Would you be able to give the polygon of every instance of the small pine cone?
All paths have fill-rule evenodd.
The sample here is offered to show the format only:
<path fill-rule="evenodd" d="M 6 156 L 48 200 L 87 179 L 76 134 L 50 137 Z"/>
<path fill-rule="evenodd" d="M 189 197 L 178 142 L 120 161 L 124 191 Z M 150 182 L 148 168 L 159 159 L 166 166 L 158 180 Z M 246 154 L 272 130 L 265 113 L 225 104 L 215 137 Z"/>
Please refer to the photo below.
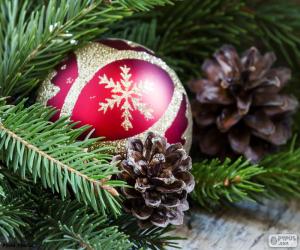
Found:
<path fill-rule="evenodd" d="M 118 179 L 126 181 L 131 187 L 126 187 L 121 190 L 126 199 L 124 203 L 125 210 L 139 219 L 139 226 L 144 227 L 155 225 L 161 227 L 167 226 L 168 224 L 179 225 L 183 223 L 184 211 L 188 210 L 187 194 L 193 190 L 195 184 L 193 176 L 189 171 L 191 168 L 191 158 L 188 156 L 180 143 L 171 145 L 167 143 L 165 138 L 156 134 L 149 132 L 144 143 L 139 139 L 132 139 L 128 141 L 127 150 L 124 156 L 118 155 L 114 157 L 113 162 L 118 162 L 118 166 L 121 171 L 118 175 Z"/>
<path fill-rule="evenodd" d="M 270 52 L 262 56 L 257 49 L 253 47 L 246 51 L 240 58 L 237 53 L 234 47 L 226 45 L 214 54 L 213 60 L 206 60 L 202 67 L 206 78 L 191 82 L 190 87 L 192 91 L 196 94 L 196 99 L 192 105 L 193 115 L 197 125 L 196 131 L 201 151 L 207 155 L 224 157 L 229 156 L 243 155 L 254 162 L 258 161 L 269 152 L 277 149 L 278 146 L 285 144 L 291 135 L 291 115 L 296 109 L 298 105 L 298 101 L 292 96 L 282 93 L 282 89 L 287 83 L 291 76 L 290 70 L 286 68 L 270 68 L 276 59 L 275 54 Z"/>

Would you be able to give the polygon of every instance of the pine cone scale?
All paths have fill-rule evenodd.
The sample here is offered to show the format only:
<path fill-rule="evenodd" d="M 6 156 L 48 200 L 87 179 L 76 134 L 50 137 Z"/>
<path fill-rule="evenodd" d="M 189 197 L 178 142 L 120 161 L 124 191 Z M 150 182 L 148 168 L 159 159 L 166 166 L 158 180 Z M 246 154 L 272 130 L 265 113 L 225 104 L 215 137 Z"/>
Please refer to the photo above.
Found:
<path fill-rule="evenodd" d="M 202 152 L 208 155 L 215 155 L 219 153 L 222 148 L 222 143 L 220 143 L 220 139 L 222 138 L 222 134 L 220 132 L 216 127 L 211 127 L 213 128 L 209 128 L 208 131 L 206 131 L 200 134 L 199 137 L 201 138 L 199 141 L 199 145 Z"/>
<path fill-rule="evenodd" d="M 220 79 L 223 77 L 223 73 L 218 63 L 212 60 L 206 59 L 208 60 L 205 60 L 202 66 L 202 70 L 205 72 L 207 79 L 214 83 L 219 79 Z M 194 85 L 194 87 L 197 87 L 197 85 Z"/>
<path fill-rule="evenodd" d="M 270 135 L 274 134 L 275 130 L 275 126 L 271 119 L 266 115 L 262 112 L 257 112 L 252 115 L 247 115 L 244 119 L 245 124 L 257 132 L 263 135 Z"/>
<path fill-rule="evenodd" d="M 287 129 L 288 124 L 284 124 L 280 122 L 277 122 L 275 125 L 274 133 L 273 133 L 269 135 L 265 135 L 257 131 L 253 131 L 253 134 L 260 138 L 261 138 L 277 146 L 279 146 L 285 144 L 290 137 L 291 135 L 291 133 L 289 129 Z"/>
<path fill-rule="evenodd" d="M 194 117 L 196 121 L 196 123 L 201 127 L 205 127 L 214 124 L 216 120 L 217 116 L 216 112 L 217 110 L 217 106 L 211 107 L 211 105 L 204 104 L 201 106 L 197 105 L 199 104 L 194 100 L 191 105 L 192 105 L 193 118 Z"/>
<path fill-rule="evenodd" d="M 159 194 L 160 193 L 154 192 L 147 192 L 143 195 L 144 201 L 145 199 L 145 204 L 149 207 L 155 208 L 160 206 L 161 204 L 161 198 Z"/>
<path fill-rule="evenodd" d="M 243 115 L 243 114 L 247 114 L 251 106 L 252 102 L 252 95 L 243 94 L 245 95 L 238 96 L 236 100 L 237 100 L 237 106 L 239 113 Z"/>
<path fill-rule="evenodd" d="M 146 206 L 138 203 L 134 203 L 134 207 L 133 205 L 131 209 L 132 214 L 140 220 L 145 220 L 149 219 L 152 215 L 153 211 L 153 208 L 149 207 Z"/>
<path fill-rule="evenodd" d="M 172 183 L 167 185 L 166 184 L 162 184 L 162 185 L 156 187 L 156 190 L 162 193 L 167 193 L 165 194 L 171 193 L 175 193 L 183 191 L 185 188 L 186 190 L 186 185 L 183 181 L 179 180 L 177 180 Z"/>
<path fill-rule="evenodd" d="M 241 120 L 242 116 L 238 111 L 239 110 L 234 110 L 224 109 L 222 113 L 221 113 L 219 117 L 217 117 L 216 122 L 218 127 L 221 132 L 225 132 L 229 130 L 231 127 L 235 125 Z"/>
<path fill-rule="evenodd" d="M 240 78 L 241 66 L 239 57 L 237 53 L 233 47 L 231 46 L 224 46 L 222 50 L 217 51 L 214 55 L 214 56 L 216 60 L 219 64 L 226 78 L 226 83 L 234 79 L 238 79 Z"/>
<path fill-rule="evenodd" d="M 249 145 L 250 141 L 250 132 L 244 129 L 233 129 L 229 132 L 228 137 L 228 138 L 230 145 L 234 152 L 242 154 L 246 151 Z"/>
<path fill-rule="evenodd" d="M 235 101 L 228 95 L 226 90 L 218 86 L 208 85 L 203 85 L 203 86 L 197 95 L 197 100 L 202 103 L 214 103 L 226 105 L 231 104 Z"/>
<path fill-rule="evenodd" d="M 182 180 L 184 184 L 185 190 L 189 193 L 194 189 L 195 183 L 193 180 L 193 177 L 191 173 L 189 172 L 183 171 L 185 172 L 182 171 L 175 173 L 175 178 Z"/>
<path fill-rule="evenodd" d="M 122 188 L 122 193 L 123 193 L 127 196 L 125 197 L 136 198 L 140 198 L 141 196 L 141 194 L 134 189 L 132 188 L 131 188 L 126 187 Z"/>
<path fill-rule="evenodd" d="M 285 96 L 282 101 L 282 105 L 278 106 L 267 106 L 263 109 L 265 113 L 266 114 L 270 116 L 280 115 L 289 112 L 293 112 L 296 108 L 297 110 L 298 102 L 295 98 L 287 96 Z"/>

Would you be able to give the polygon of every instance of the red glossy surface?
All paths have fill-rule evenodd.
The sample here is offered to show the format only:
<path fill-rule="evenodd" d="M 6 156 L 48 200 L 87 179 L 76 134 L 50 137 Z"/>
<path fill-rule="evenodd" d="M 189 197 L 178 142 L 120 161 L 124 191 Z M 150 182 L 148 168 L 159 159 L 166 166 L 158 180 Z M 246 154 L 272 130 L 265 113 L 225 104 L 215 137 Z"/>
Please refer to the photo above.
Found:
<path fill-rule="evenodd" d="M 168 74 L 157 66 L 144 61 L 134 59 L 118 60 L 107 65 L 98 71 L 84 88 L 79 96 L 72 113 L 72 120 L 81 121 L 85 124 L 91 125 L 96 129 L 94 136 L 103 136 L 110 140 L 116 140 L 133 136 L 143 132 L 149 128 L 162 117 L 168 106 L 173 95 L 174 86 Z M 123 120 L 122 116 L 123 112 L 122 107 L 125 101 L 124 99 L 120 102 L 119 106 L 115 105 L 112 109 L 108 109 L 106 113 L 98 110 L 100 102 L 105 102 L 109 99 L 113 98 L 113 95 L 120 95 L 120 93 L 113 93 L 113 88 L 108 88 L 103 84 L 99 84 L 99 77 L 105 74 L 109 79 L 112 78 L 115 83 L 121 81 L 121 72 L 120 67 L 126 66 L 131 69 L 131 78 L 133 85 L 142 82 L 146 82 L 151 85 L 150 90 L 143 94 L 141 98 L 142 102 L 153 110 L 153 119 L 147 120 L 139 110 L 131 110 L 132 117 L 131 121 L 133 128 L 126 130 L 121 125 Z M 129 99 L 131 106 L 133 104 Z"/>
<path fill-rule="evenodd" d="M 93 136 L 97 137 L 102 136 L 111 141 L 130 137 L 142 133 L 147 130 L 162 118 L 170 103 L 174 93 L 174 84 L 168 73 L 158 66 L 142 60 L 136 59 L 125 59 L 114 61 L 99 69 L 96 74 L 91 76 L 86 85 L 82 90 L 76 101 L 71 117 L 72 121 L 80 121 L 82 125 L 91 125 L 95 130 Z M 100 110 L 100 103 L 106 103 L 108 99 L 112 99 L 116 95 L 122 95 L 117 91 L 108 87 L 107 84 L 100 84 L 100 77 L 105 75 L 115 83 L 122 81 L 121 70 L 124 66 L 130 69 L 129 73 L 132 84 L 129 91 L 134 87 L 146 82 L 150 88 L 146 91 L 141 92 L 140 101 L 145 105 L 152 110 L 152 119 L 146 119 L 145 115 L 139 110 L 133 107 L 132 100 L 128 99 L 132 108 L 130 111 L 132 128 L 125 129 L 122 123 L 124 120 L 124 111 L 122 108 L 125 100 L 124 99 L 105 111 Z M 56 68 L 57 74 L 52 78 L 52 83 L 60 88 L 60 92 L 55 96 L 49 100 L 47 104 L 55 107 L 60 110 L 71 87 L 78 76 L 78 68 L 75 54 L 71 54 L 69 58 Z M 180 106 L 180 109 L 174 121 L 165 133 L 169 143 L 184 142 L 181 138 L 188 125 L 188 121 L 186 116 L 187 106 L 187 99 L 183 93 L 184 98 Z M 148 51 L 141 47 L 132 47 L 128 45 L 123 41 L 113 40 L 105 40 L 103 43 L 117 49 L 123 50 Z M 60 114 L 59 112 L 53 119 L 58 119 Z M 124 85 L 120 85 L 124 90 Z"/>

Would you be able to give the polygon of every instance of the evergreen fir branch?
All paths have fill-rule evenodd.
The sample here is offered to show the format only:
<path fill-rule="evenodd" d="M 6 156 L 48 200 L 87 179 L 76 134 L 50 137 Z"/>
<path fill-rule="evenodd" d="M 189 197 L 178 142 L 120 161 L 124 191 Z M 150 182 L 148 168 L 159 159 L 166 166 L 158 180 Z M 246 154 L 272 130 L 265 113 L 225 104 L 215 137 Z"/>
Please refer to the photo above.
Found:
<path fill-rule="evenodd" d="M 14 198 L 10 195 L 4 199 L 2 197 L 0 200 L 0 236 L 1 240 L 5 240 L 6 242 L 15 241 L 21 241 L 24 237 L 24 233 L 27 229 L 29 227 L 28 220 L 32 218 L 32 212 L 27 208 L 31 206 L 28 202 L 24 202 L 24 199 Z"/>
<path fill-rule="evenodd" d="M 50 199 L 41 207 L 43 207 L 40 221 L 37 223 L 35 231 L 35 240 L 45 249 L 84 249 L 88 250 L 105 249 L 130 249 L 131 245 L 126 235 L 118 230 L 117 226 L 111 226 L 109 225 L 105 216 L 100 216 L 87 208 L 74 201 L 69 201 L 61 202 L 60 200 Z"/>
<path fill-rule="evenodd" d="M 152 250 L 165 249 L 170 247 L 173 248 L 178 248 L 178 241 L 184 239 L 182 238 L 170 235 L 170 233 L 174 228 L 170 226 L 163 228 L 153 226 L 149 228 L 141 228 L 138 226 L 136 218 L 132 217 L 127 217 L 129 216 L 125 214 L 120 216 L 117 221 L 113 222 L 113 224 L 119 225 L 119 229 L 129 236 L 129 241 L 133 244 L 132 249 L 154 249 Z"/>
<path fill-rule="evenodd" d="M 184 79 L 189 79 L 192 77 L 199 76 L 202 63 L 205 58 L 210 57 L 213 52 L 224 43 L 228 43 L 238 45 L 249 43 L 247 35 L 250 30 L 255 29 L 255 23 L 252 14 L 243 10 L 245 6 L 243 1 L 218 0 L 214 1 L 208 0 L 204 1 L 200 0 L 181 1 L 172 6 L 168 6 L 160 9 L 154 12 L 138 14 L 123 21 L 116 23 L 106 36 L 115 36 L 134 41 L 152 49 L 157 55 L 161 57 Z M 246 38 L 241 41 L 241 37 Z"/>
<path fill-rule="evenodd" d="M 3 186 L 3 178 L 4 178 L 3 174 L 0 173 L 0 198 L 5 198 L 6 196 Z"/>
<path fill-rule="evenodd" d="M 0 55 L 0 74 L 1 92 L 2 96 L 9 95 L 17 95 L 19 98 L 28 94 L 48 73 L 67 53 L 76 48 L 78 44 L 82 45 L 87 42 L 99 37 L 108 28 L 110 24 L 133 13 L 130 8 L 142 8 L 146 9 L 163 1 L 155 1 L 155 4 L 141 1 L 137 5 L 130 1 L 122 1 L 122 5 L 118 1 L 114 1 L 110 4 L 104 4 L 102 0 L 80 0 L 76 1 L 70 0 L 50 0 L 45 6 L 37 2 L 37 7 L 32 11 L 28 4 L 28 1 L 15 1 L 0 1 L 0 8 L 3 14 L 0 17 L 2 22 L 3 29 L 0 33 L 1 44 Z"/>
<path fill-rule="evenodd" d="M 294 143 L 292 143 L 291 150 L 285 151 L 280 152 L 269 156 L 262 160 L 261 164 L 266 171 L 264 173 L 257 175 L 254 179 L 257 183 L 261 183 L 265 188 L 265 193 L 267 197 L 274 198 L 279 198 L 283 199 L 298 198 L 300 197 L 300 170 L 299 166 L 300 158 L 300 148 L 294 148 Z"/>
<path fill-rule="evenodd" d="M 262 43 L 268 50 L 275 51 L 280 58 L 288 63 L 290 67 L 298 69 L 300 62 L 300 35 L 299 31 L 300 27 L 300 3 L 286 2 L 275 0 L 270 1 L 248 1 L 247 6 L 249 7 L 248 11 L 254 14 L 256 24 L 257 28 L 249 33 L 258 39 L 258 43 Z"/>
<path fill-rule="evenodd" d="M 261 161 L 259 165 L 254 165 L 243 159 L 239 159 L 235 161 L 227 159 L 223 162 L 215 159 L 197 163 L 194 163 L 192 171 L 195 177 L 196 185 L 194 192 L 192 194 L 192 198 L 202 206 L 207 208 L 219 205 L 225 201 L 232 203 L 245 200 L 257 201 L 264 197 L 269 198 L 274 198 L 287 199 L 300 197 L 300 170 L 299 166 L 300 156 L 300 148 L 295 148 L 295 144 L 296 138 L 294 138 L 290 150 L 269 155 Z"/>
<path fill-rule="evenodd" d="M 124 182 L 110 180 L 110 176 L 118 171 L 116 166 L 109 164 L 110 157 L 104 152 L 108 148 L 100 148 L 90 151 L 86 150 L 91 147 L 96 140 L 92 139 L 81 141 L 76 140 L 81 133 L 87 129 L 85 127 L 74 130 L 74 124 L 68 121 L 64 118 L 53 123 L 48 121 L 53 114 L 53 109 L 46 108 L 39 104 L 35 104 L 28 108 L 24 108 L 24 101 L 16 106 L 9 106 L 2 103 L 0 107 L 0 116 L 1 120 L 0 129 L 0 151 L 4 161 L 9 169 L 20 174 L 22 178 L 29 176 L 34 182 L 41 181 L 44 187 L 50 187 L 52 190 L 60 193 L 62 198 L 66 197 L 69 185 L 78 201 L 80 201 L 91 206 L 97 211 L 104 213 L 108 210 L 115 214 L 120 213 L 120 205 L 116 197 L 118 193 L 114 187 L 124 185 Z"/>
<path fill-rule="evenodd" d="M 7 177 L 0 173 L 1 177 L 0 182 L 1 186 L 0 203 L 0 236 L 1 242 L 19 242 L 24 240 L 24 233 L 29 230 L 30 226 L 29 224 L 29 220 L 34 218 L 33 214 L 31 210 L 32 204 L 27 198 L 27 196 L 23 193 L 21 188 L 16 188 L 12 189 L 8 183 Z"/>
<path fill-rule="evenodd" d="M 144 0 L 140 1 L 132 0 L 118 0 L 119 3 L 128 8 L 135 10 L 147 11 L 156 6 L 163 6 L 167 4 L 171 4 L 175 1 L 171 0 Z"/>
<path fill-rule="evenodd" d="M 209 208 L 220 204 L 225 201 L 232 202 L 230 203 L 246 200 L 255 201 L 257 195 L 261 195 L 265 190 L 262 184 L 253 180 L 257 176 L 266 173 L 266 170 L 260 166 L 251 164 L 250 162 L 240 158 L 234 161 L 227 158 L 224 162 L 216 159 L 205 161 L 193 164 L 192 172 L 194 176 L 196 184 L 195 188 L 192 194 L 192 198 L 200 204 L 201 206 Z"/>
<path fill-rule="evenodd" d="M 32 181 L 22 180 L 19 175 L 13 174 L 3 167 L 0 171 L 11 184 L 12 189 L 15 189 L 17 194 L 21 195 L 28 202 L 30 202 L 30 206 L 26 206 L 27 211 L 34 215 L 28 223 L 29 224 L 26 228 L 26 232 L 30 232 L 30 235 L 26 235 L 26 244 L 30 246 L 35 245 L 47 249 L 58 249 L 60 245 L 64 250 L 67 245 L 73 249 L 78 249 L 77 246 L 87 249 L 164 249 L 167 247 L 177 247 L 176 241 L 182 238 L 170 236 L 171 227 L 165 228 L 152 227 L 148 229 L 142 229 L 138 227 L 136 219 L 127 214 L 123 214 L 117 219 L 110 217 L 100 216 L 91 209 L 68 197 L 64 200 L 60 200 L 57 196 L 50 192 L 44 190 L 38 185 L 34 185 Z M 108 242 L 114 240 L 121 240 L 121 244 L 114 244 L 111 248 Z M 112 233 L 107 237 L 106 232 Z M 31 235 L 34 235 L 35 239 L 31 239 Z"/>

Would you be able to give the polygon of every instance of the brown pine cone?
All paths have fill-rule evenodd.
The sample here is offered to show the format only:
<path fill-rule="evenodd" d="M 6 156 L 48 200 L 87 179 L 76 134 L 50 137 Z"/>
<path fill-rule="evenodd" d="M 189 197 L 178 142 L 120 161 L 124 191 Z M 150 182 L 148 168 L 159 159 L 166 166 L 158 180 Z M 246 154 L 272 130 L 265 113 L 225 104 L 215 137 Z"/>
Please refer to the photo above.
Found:
<path fill-rule="evenodd" d="M 287 83 L 291 76 L 290 70 L 286 68 L 270 68 L 276 59 L 275 54 L 271 52 L 261 55 L 257 49 L 253 47 L 246 51 L 240 58 L 234 47 L 226 45 L 214 54 L 214 59 L 205 61 L 202 67 L 206 78 L 194 81 L 190 85 L 191 89 L 196 95 L 196 99 L 192 105 L 193 115 L 197 125 L 197 132 L 200 148 L 203 153 L 214 156 L 224 156 L 243 155 L 254 162 L 256 162 L 269 152 L 286 143 L 291 135 L 291 115 L 298 105 L 297 100 L 292 96 L 282 93 L 282 89 Z"/>
<path fill-rule="evenodd" d="M 114 157 L 113 162 L 119 162 L 118 166 L 121 171 L 118 175 L 118 179 L 124 180 L 132 187 L 128 188 L 126 187 L 121 190 L 126 199 L 124 203 L 125 210 L 139 219 L 139 226 L 144 227 L 155 225 L 161 227 L 167 226 L 168 224 L 179 225 L 183 223 L 183 212 L 188 210 L 187 194 L 193 190 L 195 184 L 194 179 L 189 171 L 191 168 L 191 158 L 188 156 L 180 143 L 171 145 L 167 143 L 165 138 L 156 134 L 149 132 L 144 143 L 139 139 L 132 139 L 128 141 L 127 151 L 124 156 L 119 155 Z"/>

